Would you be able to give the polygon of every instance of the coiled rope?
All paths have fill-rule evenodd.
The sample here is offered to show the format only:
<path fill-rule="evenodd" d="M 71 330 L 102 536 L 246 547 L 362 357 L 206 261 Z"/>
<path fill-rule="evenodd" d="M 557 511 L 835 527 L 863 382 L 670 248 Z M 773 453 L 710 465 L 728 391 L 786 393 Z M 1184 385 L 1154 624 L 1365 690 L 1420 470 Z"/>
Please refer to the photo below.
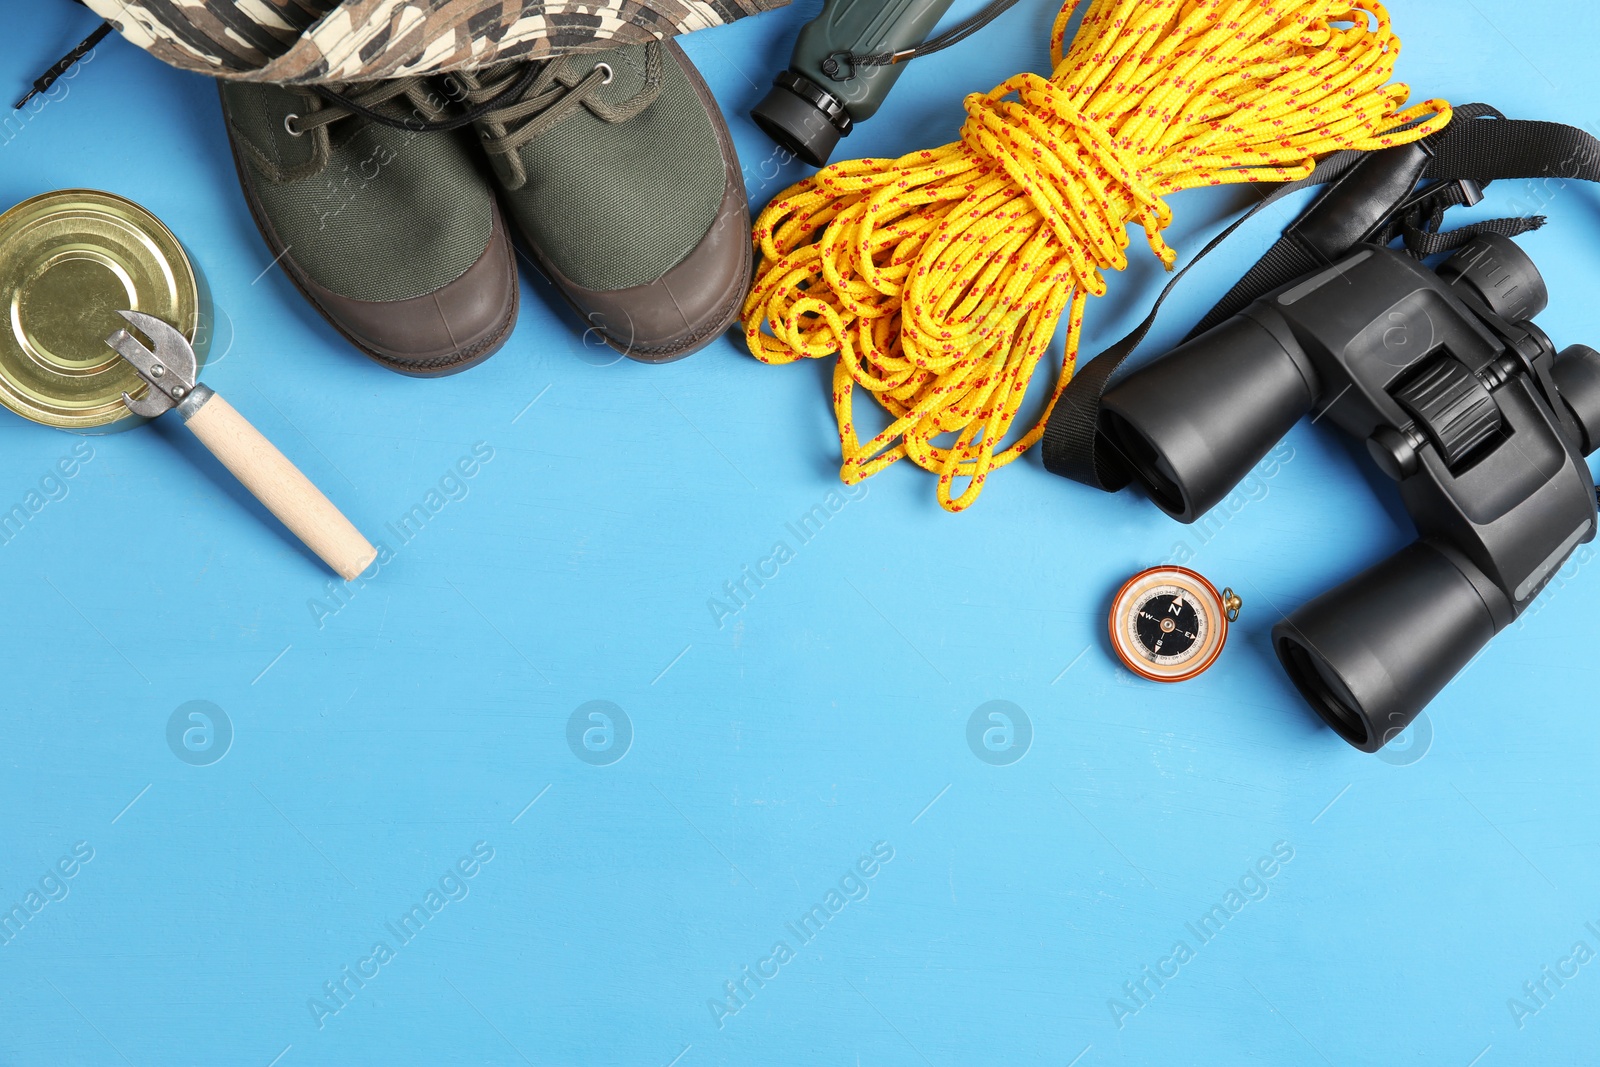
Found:
<path fill-rule="evenodd" d="M 1164 197 L 1194 186 L 1295 181 L 1311 173 L 1316 158 L 1340 149 L 1375 149 L 1424 138 L 1449 122 L 1450 105 L 1433 99 L 1401 112 L 1410 89 L 1389 81 L 1401 47 L 1386 10 L 1374 0 L 1091 0 L 1069 53 L 1062 55 L 1068 23 L 1080 0 L 1071 0 L 1056 18 L 1051 41 L 1054 75 L 1019 74 L 987 93 L 969 95 L 960 142 L 894 159 L 837 162 L 780 194 L 759 216 L 754 235 L 760 265 L 743 311 L 747 342 L 754 357 L 770 364 L 837 356 L 832 388 L 846 484 L 854 484 L 905 457 L 938 476 L 938 502 L 952 512 L 972 505 L 991 471 L 1016 459 L 1039 439 L 1050 410 L 1009 445 L 1002 445 L 1065 310 L 1068 322 L 1062 366 L 1048 403 L 1053 406 L 1074 370 L 1087 297 L 1105 293 L 1104 268 L 1125 268 L 1129 224 L 1139 224 L 1152 251 L 1170 271 L 1176 256 L 1160 235 L 1172 218 Z M 858 386 L 872 395 L 894 420 L 863 444 L 858 438 L 853 407 Z"/>

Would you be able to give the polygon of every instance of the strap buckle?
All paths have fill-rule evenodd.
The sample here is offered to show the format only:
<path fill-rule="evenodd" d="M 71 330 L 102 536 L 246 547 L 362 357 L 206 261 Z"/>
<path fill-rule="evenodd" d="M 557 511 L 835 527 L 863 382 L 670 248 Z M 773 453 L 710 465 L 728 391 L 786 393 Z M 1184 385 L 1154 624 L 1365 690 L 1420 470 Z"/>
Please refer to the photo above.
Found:
<path fill-rule="evenodd" d="M 1394 213 L 1394 217 L 1404 217 L 1413 210 L 1419 210 L 1426 216 L 1435 209 L 1441 210 L 1455 206 L 1471 207 L 1481 202 L 1485 196 L 1482 184 L 1471 177 L 1438 181 L 1418 191 L 1401 203 Z"/>

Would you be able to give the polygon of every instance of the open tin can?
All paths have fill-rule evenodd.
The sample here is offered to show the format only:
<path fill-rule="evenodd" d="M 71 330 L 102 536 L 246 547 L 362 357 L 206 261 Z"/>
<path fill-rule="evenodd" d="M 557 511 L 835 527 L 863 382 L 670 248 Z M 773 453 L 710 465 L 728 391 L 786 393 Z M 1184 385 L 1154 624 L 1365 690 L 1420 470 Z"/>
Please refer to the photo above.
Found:
<path fill-rule="evenodd" d="M 209 336 L 210 309 L 199 276 L 178 240 L 156 217 L 130 200 L 102 191 L 70 188 L 34 196 L 0 215 L 0 293 L 6 294 L 5 322 L 0 334 L 0 404 L 32 421 L 80 433 L 114 433 L 147 421 L 129 411 L 121 394 L 142 397 L 149 388 L 130 365 L 104 343 L 109 323 L 117 323 L 120 308 L 145 312 L 175 325 L 191 344 L 203 366 Z"/>
<path fill-rule="evenodd" d="M 235 408 L 199 379 L 209 332 L 210 308 L 194 268 L 176 237 L 148 211 L 120 196 L 78 188 L 37 195 L 0 215 L 0 295 L 7 319 L 0 333 L 0 404 L 34 422 L 79 433 L 110 433 L 175 409 L 190 431 L 266 508 L 343 578 L 354 579 L 373 562 L 378 552 L 325 495 Z"/>

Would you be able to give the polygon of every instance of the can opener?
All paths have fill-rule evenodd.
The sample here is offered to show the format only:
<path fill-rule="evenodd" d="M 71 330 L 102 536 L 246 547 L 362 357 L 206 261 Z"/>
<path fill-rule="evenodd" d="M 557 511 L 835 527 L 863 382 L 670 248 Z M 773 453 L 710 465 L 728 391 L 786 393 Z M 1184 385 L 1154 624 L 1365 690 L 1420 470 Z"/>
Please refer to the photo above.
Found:
<path fill-rule="evenodd" d="M 203 383 L 196 382 L 198 357 L 181 332 L 157 317 L 125 309 L 118 313 L 154 344 L 154 352 L 126 329 L 118 329 L 105 340 L 149 386 L 146 396 L 136 399 L 125 391 L 121 397 L 131 413 L 151 419 L 175 408 L 190 431 L 280 521 L 336 572 L 349 581 L 362 573 L 378 555 L 371 544 L 306 476 L 224 399 Z"/>

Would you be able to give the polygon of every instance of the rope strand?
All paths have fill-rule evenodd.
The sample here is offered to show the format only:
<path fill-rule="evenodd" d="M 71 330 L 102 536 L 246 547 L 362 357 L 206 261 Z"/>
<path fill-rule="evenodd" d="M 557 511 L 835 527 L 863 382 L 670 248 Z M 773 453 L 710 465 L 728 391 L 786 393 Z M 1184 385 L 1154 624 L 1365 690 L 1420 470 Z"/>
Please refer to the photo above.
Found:
<path fill-rule="evenodd" d="M 1389 81 L 1401 49 L 1386 9 L 1373 0 L 1091 0 L 1069 52 L 1063 53 L 1067 28 L 1080 0 L 1070 0 L 1057 17 L 1051 35 L 1052 77 L 1023 73 L 968 99 L 960 141 L 893 160 L 867 159 L 837 162 L 780 194 L 760 215 L 753 234 L 760 265 L 743 314 L 751 354 L 767 364 L 836 356 L 832 394 L 842 453 L 841 479 L 852 485 L 904 458 L 937 475 L 937 500 L 948 511 L 962 511 L 977 499 L 989 474 L 1033 447 L 1075 366 L 1087 297 L 1105 294 L 1104 270 L 1126 268 L 1129 225 L 1138 225 L 1151 252 L 1170 270 L 1177 255 L 1160 236 L 1173 217 L 1164 199 L 1178 190 L 1223 184 L 1295 181 L 1312 172 L 1316 158 L 1341 149 L 1371 150 L 1421 139 L 1443 127 L 1452 116 L 1448 102 L 1432 99 L 1403 111 L 1409 87 Z M 1067 335 L 1059 373 L 1040 419 L 1006 444 L 1035 371 L 1066 315 Z M 871 395 L 893 420 L 863 444 L 853 408 L 858 388 Z"/>

